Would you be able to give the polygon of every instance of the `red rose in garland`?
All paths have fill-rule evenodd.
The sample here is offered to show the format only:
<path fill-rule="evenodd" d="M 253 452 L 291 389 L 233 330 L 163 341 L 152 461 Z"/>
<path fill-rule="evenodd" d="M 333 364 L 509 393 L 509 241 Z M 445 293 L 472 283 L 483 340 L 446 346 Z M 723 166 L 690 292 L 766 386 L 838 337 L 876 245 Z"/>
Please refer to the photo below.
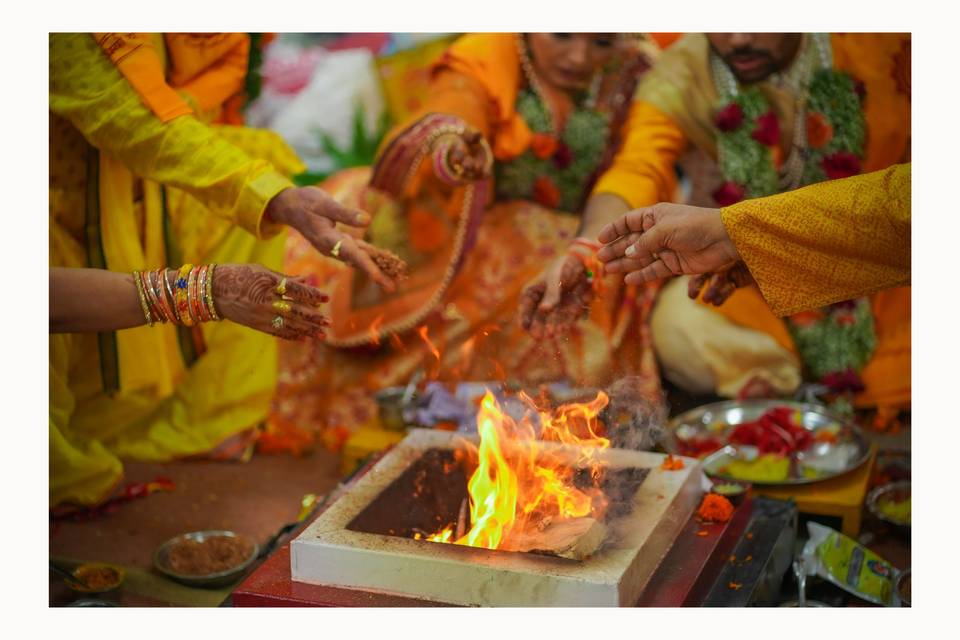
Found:
<path fill-rule="evenodd" d="M 780 129 L 778 120 L 774 112 L 771 110 L 758 117 L 756 123 L 756 127 L 752 132 L 751 137 L 758 142 L 767 146 L 773 146 L 779 144 L 780 138 Z"/>
<path fill-rule="evenodd" d="M 857 175 L 861 173 L 861 162 L 859 157 L 852 153 L 843 151 L 839 151 L 830 155 L 824 157 L 822 161 L 822 168 L 829 179 L 839 179 Z"/>
<path fill-rule="evenodd" d="M 535 156 L 540 159 L 546 159 L 551 157 L 557 151 L 559 143 L 557 139 L 550 135 L 539 133 L 534 133 L 531 143 L 531 149 Z"/>
<path fill-rule="evenodd" d="M 712 195 L 716 202 L 721 206 L 729 206 L 743 200 L 746 194 L 744 187 L 732 181 L 729 181 L 724 183 L 714 191 Z"/>
<path fill-rule="evenodd" d="M 851 368 L 846 369 L 848 370 L 829 373 L 822 377 L 821 383 L 830 388 L 831 392 L 838 393 L 850 392 L 857 393 L 863 391 L 865 387 L 861 378 L 857 372 Z"/>
<path fill-rule="evenodd" d="M 743 121 L 744 117 L 743 111 L 739 104 L 732 102 L 717 113 L 715 117 L 715 124 L 720 131 L 725 132 L 729 132 L 734 131 L 740 127 Z"/>
<path fill-rule="evenodd" d="M 547 176 L 540 176 L 535 182 L 533 188 L 533 197 L 535 201 L 549 208 L 555 208 L 558 204 L 560 200 L 560 193 L 558 187 Z"/>
<path fill-rule="evenodd" d="M 560 141 L 557 149 L 553 156 L 554 165 L 561 170 L 568 168 L 573 161 L 573 154 L 569 146 L 562 141 Z"/>

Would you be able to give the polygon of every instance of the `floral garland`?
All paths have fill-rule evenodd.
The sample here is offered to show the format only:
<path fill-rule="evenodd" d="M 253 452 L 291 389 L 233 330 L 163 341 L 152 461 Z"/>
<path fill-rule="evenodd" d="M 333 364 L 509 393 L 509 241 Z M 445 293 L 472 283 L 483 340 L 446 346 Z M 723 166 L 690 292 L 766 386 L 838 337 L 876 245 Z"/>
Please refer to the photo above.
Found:
<path fill-rule="evenodd" d="M 856 175 L 861 172 L 866 134 L 866 124 L 862 106 L 865 96 L 864 85 L 848 74 L 829 68 L 822 68 L 812 72 L 806 94 L 806 103 L 798 108 L 794 152 L 800 154 L 801 164 L 794 187 Z M 746 198 L 761 197 L 778 193 L 783 185 L 781 175 L 784 162 L 780 146 L 780 122 L 758 87 L 750 87 L 734 95 L 716 113 L 714 123 L 718 131 L 718 152 L 720 169 L 725 181 L 712 194 L 719 206 L 728 206 Z M 872 312 L 866 298 L 838 303 L 815 311 L 804 312 L 787 318 L 787 326 L 809 375 L 841 398 L 864 390 L 859 372 L 870 358 L 877 343 Z"/>
<path fill-rule="evenodd" d="M 788 318 L 788 328 L 800 355 L 810 375 L 836 393 L 856 393 L 864 389 L 858 373 L 869 360 L 876 345 L 873 315 L 868 300 L 862 298 L 838 303 L 820 309 L 798 313 Z"/>
<path fill-rule="evenodd" d="M 780 192 L 779 170 L 783 165 L 783 157 L 780 147 L 780 122 L 759 88 L 751 87 L 734 96 L 718 110 L 713 121 L 719 132 L 717 143 L 720 169 L 725 181 L 712 195 L 720 206 L 728 206 L 746 198 L 762 197 Z M 801 151 L 804 158 L 801 185 L 860 174 L 867 127 L 861 105 L 865 94 L 862 83 L 854 80 L 849 74 L 828 68 L 814 71 L 807 92 L 806 110 L 798 110 L 797 118 L 805 118 L 806 148 Z"/>
<path fill-rule="evenodd" d="M 602 161 L 609 134 L 609 116 L 595 109 L 578 105 L 568 118 L 563 131 L 559 136 L 552 134 L 551 114 L 537 94 L 529 89 L 519 91 L 516 110 L 534 134 L 530 147 L 513 160 L 496 163 L 496 187 L 498 199 L 532 199 L 546 207 L 575 213 L 581 203 L 584 189 Z"/>

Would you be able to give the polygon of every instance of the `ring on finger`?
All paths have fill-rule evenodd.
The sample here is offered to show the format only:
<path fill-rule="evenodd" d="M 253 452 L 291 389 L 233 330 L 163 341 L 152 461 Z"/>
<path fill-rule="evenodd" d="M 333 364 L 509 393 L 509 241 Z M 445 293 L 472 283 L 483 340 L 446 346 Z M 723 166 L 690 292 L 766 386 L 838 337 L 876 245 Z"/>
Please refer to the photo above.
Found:
<path fill-rule="evenodd" d="M 342 244 L 342 240 L 338 240 L 335 244 L 331 251 L 331 256 L 335 257 L 339 257 L 340 249 Z"/>
<path fill-rule="evenodd" d="M 276 293 L 282 296 L 286 294 L 286 282 L 287 278 L 285 276 L 281 278 L 279 283 L 276 287 Z"/>
<path fill-rule="evenodd" d="M 284 315 L 290 311 L 291 307 L 290 303 L 284 300 L 277 300 L 272 303 L 272 308 L 280 314 L 280 316 Z"/>
<path fill-rule="evenodd" d="M 284 323 L 283 317 L 277 314 L 274 318 L 271 324 L 274 329 L 281 330 L 283 329 Z"/>

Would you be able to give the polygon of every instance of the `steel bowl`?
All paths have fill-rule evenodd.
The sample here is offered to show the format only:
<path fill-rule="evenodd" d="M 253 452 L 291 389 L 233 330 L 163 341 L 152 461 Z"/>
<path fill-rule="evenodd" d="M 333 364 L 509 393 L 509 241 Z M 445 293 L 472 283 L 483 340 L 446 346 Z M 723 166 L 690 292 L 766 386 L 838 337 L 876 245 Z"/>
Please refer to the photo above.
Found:
<path fill-rule="evenodd" d="M 911 607 L 911 599 L 912 595 L 911 590 L 911 570 L 909 569 L 902 573 L 897 580 L 895 590 L 902 606 L 907 607 Z"/>
<path fill-rule="evenodd" d="M 105 563 L 86 563 L 76 567 L 71 573 L 79 582 L 84 582 L 83 576 L 87 571 L 95 569 L 104 568 L 112 570 L 117 576 L 115 581 L 106 586 L 99 588 L 84 587 L 77 583 L 64 580 L 65 584 L 72 590 L 78 593 L 91 594 L 103 594 L 117 589 L 123 582 L 125 575 L 125 570 L 121 567 L 116 565 Z"/>
<path fill-rule="evenodd" d="M 238 534 L 232 531 L 212 530 L 207 530 L 183 534 L 166 541 L 158 547 L 154 554 L 154 564 L 158 571 L 183 584 L 198 587 L 218 587 L 230 584 L 238 580 L 257 558 L 259 553 L 259 545 L 249 537 Z M 201 543 L 210 538 L 220 536 L 237 538 L 248 542 L 252 548 L 248 557 L 232 568 L 219 572 L 203 575 L 189 575 L 178 573 L 170 566 L 169 555 L 172 549 L 178 544 L 187 540 L 193 540 Z"/>
<path fill-rule="evenodd" d="M 403 413 L 411 398 L 405 398 L 406 388 L 401 386 L 385 388 L 379 391 L 374 396 L 378 406 L 378 413 L 380 424 L 384 429 L 394 431 L 404 431 L 407 425 Z"/>
<path fill-rule="evenodd" d="M 901 521 L 884 514 L 880 508 L 880 501 L 885 498 L 903 498 L 911 496 L 911 481 L 900 481 L 879 486 L 873 489 L 867 496 L 866 504 L 869 512 L 879 519 L 897 528 L 903 532 L 909 532 L 912 523 L 905 521 Z"/>
<path fill-rule="evenodd" d="M 681 414 L 670 420 L 662 442 L 669 453 L 680 454 L 680 441 L 710 436 L 723 444 L 720 449 L 702 458 L 704 470 L 712 477 L 743 483 L 748 482 L 754 485 L 796 485 L 820 482 L 849 472 L 859 467 L 869 458 L 870 446 L 860 431 L 853 423 L 838 416 L 822 405 L 780 400 L 740 400 L 708 404 Z M 835 431 L 835 442 L 818 442 L 804 451 L 791 455 L 787 477 L 783 479 L 769 480 L 741 478 L 725 474 L 722 470 L 733 460 L 750 461 L 758 456 L 756 447 L 732 445 L 728 443 L 729 434 L 737 425 L 757 419 L 767 411 L 776 407 L 788 407 L 800 412 L 800 425 L 814 433 L 824 429 Z"/>

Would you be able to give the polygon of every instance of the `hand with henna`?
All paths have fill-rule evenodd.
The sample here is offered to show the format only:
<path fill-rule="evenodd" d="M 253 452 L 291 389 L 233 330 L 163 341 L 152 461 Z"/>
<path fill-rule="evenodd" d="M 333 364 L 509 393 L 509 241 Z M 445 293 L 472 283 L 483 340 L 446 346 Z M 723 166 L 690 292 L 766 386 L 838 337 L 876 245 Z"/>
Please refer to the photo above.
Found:
<path fill-rule="evenodd" d="M 256 330 L 291 340 L 325 337 L 324 329 L 330 325 L 328 319 L 318 311 L 318 305 L 328 301 L 328 297 L 319 290 L 305 283 L 303 277 L 285 277 L 285 295 L 278 293 L 277 288 L 284 276 L 257 264 L 218 264 L 215 269 L 212 285 L 214 304 L 221 317 Z M 278 316 L 282 318 L 282 326 L 276 326 L 274 322 Z"/>
<path fill-rule="evenodd" d="M 451 146 L 447 154 L 447 161 L 449 166 L 460 179 L 468 182 L 479 181 L 490 177 L 493 162 L 492 151 L 480 131 L 470 128 L 461 136 L 453 136 L 450 142 Z"/>
<path fill-rule="evenodd" d="M 586 316 L 594 296 L 593 284 L 589 281 L 586 269 L 581 259 L 572 253 L 568 253 L 555 261 L 540 275 L 526 287 L 521 295 L 519 306 L 519 316 L 522 327 L 537 338 L 549 337 L 566 332 L 579 320 Z"/>
<path fill-rule="evenodd" d="M 702 292 L 702 301 L 715 306 L 721 306 L 737 289 L 755 283 L 744 262 L 737 262 L 731 267 L 719 272 L 701 274 L 691 277 L 688 283 L 688 296 L 692 299 L 697 299 Z"/>
<path fill-rule="evenodd" d="M 606 244 L 598 253 L 598 258 L 605 263 L 605 273 L 626 273 L 624 280 L 626 284 L 637 284 L 677 275 L 692 274 L 688 290 L 690 297 L 695 299 L 703 292 L 703 301 L 719 307 L 737 288 L 749 285 L 753 280 L 723 225 L 720 210 L 667 203 L 660 204 L 631 211 L 601 230 L 599 240 Z"/>
<path fill-rule="evenodd" d="M 320 188 L 312 187 L 286 188 L 278 194 L 267 205 L 266 216 L 269 220 L 295 228 L 322 254 L 338 259 L 365 273 L 386 291 L 393 292 L 396 288 L 395 282 L 381 271 L 370 255 L 359 246 L 356 239 L 336 228 L 336 222 L 353 227 L 366 227 L 371 221 L 370 215 L 362 211 L 342 205 Z"/>

